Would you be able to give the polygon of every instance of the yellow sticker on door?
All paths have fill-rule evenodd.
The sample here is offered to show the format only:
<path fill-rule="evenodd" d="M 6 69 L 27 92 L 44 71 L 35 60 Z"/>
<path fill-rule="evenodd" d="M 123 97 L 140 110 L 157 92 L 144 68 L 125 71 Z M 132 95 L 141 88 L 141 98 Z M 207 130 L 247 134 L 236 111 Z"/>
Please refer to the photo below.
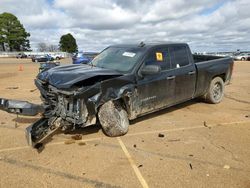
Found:
<path fill-rule="evenodd" d="M 159 61 L 163 61 L 163 54 L 160 52 L 156 52 L 156 60 Z"/>

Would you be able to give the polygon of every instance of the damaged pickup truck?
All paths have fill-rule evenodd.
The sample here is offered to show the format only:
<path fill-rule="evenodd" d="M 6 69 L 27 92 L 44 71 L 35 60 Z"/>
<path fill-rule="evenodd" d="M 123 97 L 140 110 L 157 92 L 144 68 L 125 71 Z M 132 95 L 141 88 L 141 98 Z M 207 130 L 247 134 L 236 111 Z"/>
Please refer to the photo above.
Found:
<path fill-rule="evenodd" d="M 13 113 L 25 115 L 31 115 L 42 114 L 42 118 L 26 129 L 26 134 L 29 144 L 34 147 L 38 144 L 44 143 L 46 138 L 50 137 L 58 130 L 65 131 L 69 131 L 95 124 L 100 123 L 105 134 L 109 136 L 119 136 L 128 133 L 129 121 L 146 114 L 187 101 L 197 97 L 203 97 L 207 102 L 215 104 L 221 102 L 224 92 L 224 86 L 230 81 L 233 69 L 233 60 L 230 58 L 225 58 L 212 56 L 192 55 L 188 45 L 184 43 L 148 44 L 142 43 L 138 45 L 119 45 L 111 46 L 107 48 L 88 64 L 59 66 L 43 72 L 39 73 L 35 80 L 35 84 L 40 91 L 43 104 L 39 105 L 32 104 L 24 101 L 17 101 L 5 99 L 0 99 L 0 109 Z"/>

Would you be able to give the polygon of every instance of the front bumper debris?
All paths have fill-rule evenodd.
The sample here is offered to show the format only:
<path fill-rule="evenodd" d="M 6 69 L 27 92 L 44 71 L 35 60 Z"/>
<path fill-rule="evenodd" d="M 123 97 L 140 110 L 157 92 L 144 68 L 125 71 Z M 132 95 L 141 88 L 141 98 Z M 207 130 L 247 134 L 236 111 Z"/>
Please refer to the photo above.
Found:
<path fill-rule="evenodd" d="M 5 112 L 11 113 L 23 115 L 30 116 L 34 116 L 38 114 L 39 113 L 43 113 L 44 111 L 44 107 L 41 105 L 33 104 L 26 101 L 13 100 L 0 98 L 0 110 L 7 111 Z"/>
<path fill-rule="evenodd" d="M 54 134 L 58 131 L 60 127 L 60 123 L 58 123 L 58 119 L 60 122 L 60 118 L 59 118 L 54 122 L 53 126 L 50 126 L 47 118 L 42 118 L 40 119 L 28 127 L 26 129 L 26 137 L 28 144 L 29 145 L 35 148 L 40 144 L 42 144 L 46 141 L 44 140 L 51 138 L 53 134 Z"/>

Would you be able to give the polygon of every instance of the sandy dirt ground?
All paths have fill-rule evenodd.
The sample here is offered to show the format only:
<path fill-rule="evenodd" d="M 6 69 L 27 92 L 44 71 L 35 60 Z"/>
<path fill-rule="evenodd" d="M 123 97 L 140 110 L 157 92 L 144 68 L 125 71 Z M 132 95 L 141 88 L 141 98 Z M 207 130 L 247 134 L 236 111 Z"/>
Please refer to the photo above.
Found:
<path fill-rule="evenodd" d="M 129 133 L 121 138 L 110 138 L 104 135 L 99 126 L 93 126 L 77 131 L 78 134 L 82 134 L 82 140 L 72 141 L 71 136 L 76 133 L 55 135 L 42 152 L 38 152 L 27 145 L 24 134 L 24 129 L 39 118 L 39 116 L 33 117 L 15 116 L 0 110 L 0 187 L 137 187 L 219 187 L 237 187 L 244 188 L 250 187 L 250 62 L 235 62 L 232 84 L 227 86 L 224 101 L 217 105 L 207 104 L 196 99 L 177 106 L 148 115 L 131 122 Z M 34 103 L 40 104 L 39 93 L 35 86 L 33 81 L 38 72 L 39 64 L 32 63 L 28 60 L 22 60 L 4 58 L 0 60 L 0 97 L 5 98 L 27 100 Z M 64 59 L 62 64 L 71 63 L 70 59 Z M 159 133 L 163 133 L 164 137 L 159 137 Z M 22 71 L 19 71 L 21 65 Z"/>

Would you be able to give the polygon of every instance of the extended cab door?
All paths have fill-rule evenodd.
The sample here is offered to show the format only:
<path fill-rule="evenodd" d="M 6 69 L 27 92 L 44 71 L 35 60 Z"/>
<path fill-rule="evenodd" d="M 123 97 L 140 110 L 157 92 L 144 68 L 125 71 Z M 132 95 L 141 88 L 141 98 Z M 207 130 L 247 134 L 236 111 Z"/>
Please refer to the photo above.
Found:
<path fill-rule="evenodd" d="M 169 48 L 170 55 L 172 68 L 173 68 L 175 79 L 175 103 L 178 103 L 192 98 L 194 94 L 195 90 L 196 80 L 196 69 L 194 64 L 190 57 L 191 53 L 187 45 L 171 45 Z"/>
<path fill-rule="evenodd" d="M 158 109 L 168 105 L 169 104 L 174 103 L 175 82 L 174 77 L 169 70 L 171 68 L 170 63 L 170 59 L 169 52 L 167 47 L 158 47 L 151 50 L 145 58 L 141 69 L 147 65 L 157 65 L 161 67 L 161 72 L 157 74 L 149 75 L 141 75 L 137 81 L 138 101 L 139 107 L 137 115 L 141 115 Z M 139 73 L 140 75 L 140 70 Z"/>

